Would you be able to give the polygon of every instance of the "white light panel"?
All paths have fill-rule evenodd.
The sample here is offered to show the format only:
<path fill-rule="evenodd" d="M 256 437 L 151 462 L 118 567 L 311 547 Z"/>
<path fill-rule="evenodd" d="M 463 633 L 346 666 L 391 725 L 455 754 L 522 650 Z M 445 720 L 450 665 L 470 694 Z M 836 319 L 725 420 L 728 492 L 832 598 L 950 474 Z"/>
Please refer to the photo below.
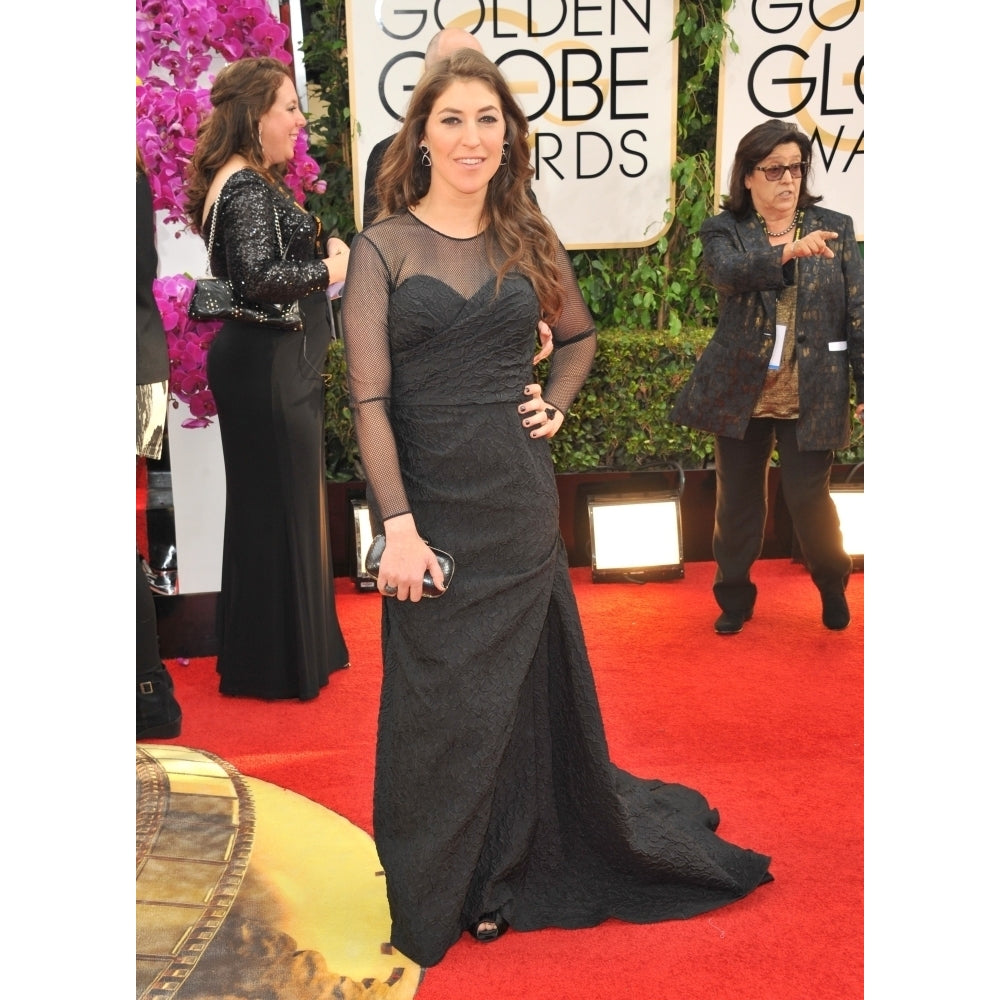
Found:
<path fill-rule="evenodd" d="M 662 578 L 683 575 L 680 497 L 675 495 L 650 495 L 637 497 L 593 497 L 588 502 L 591 536 L 593 579 Z"/>

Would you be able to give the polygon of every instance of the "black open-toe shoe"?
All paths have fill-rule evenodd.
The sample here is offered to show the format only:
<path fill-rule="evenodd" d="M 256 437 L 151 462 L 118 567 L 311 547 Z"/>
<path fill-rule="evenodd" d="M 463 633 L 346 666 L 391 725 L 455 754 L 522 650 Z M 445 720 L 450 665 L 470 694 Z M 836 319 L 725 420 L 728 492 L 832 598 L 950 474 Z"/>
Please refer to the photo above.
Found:
<path fill-rule="evenodd" d="M 486 943 L 494 941 L 504 934 L 509 928 L 508 922 L 496 911 L 489 913 L 483 914 L 477 921 L 468 927 L 469 933 L 478 941 Z"/>

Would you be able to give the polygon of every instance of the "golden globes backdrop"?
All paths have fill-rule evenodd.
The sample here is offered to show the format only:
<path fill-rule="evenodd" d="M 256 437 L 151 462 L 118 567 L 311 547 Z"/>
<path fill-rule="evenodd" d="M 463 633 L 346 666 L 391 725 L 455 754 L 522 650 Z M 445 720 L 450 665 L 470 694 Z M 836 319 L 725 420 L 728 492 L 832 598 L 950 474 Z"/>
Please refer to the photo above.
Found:
<path fill-rule="evenodd" d="M 373 144 L 396 131 L 414 84 L 423 69 L 423 55 L 430 38 L 443 27 L 461 27 L 473 33 L 510 82 L 529 119 L 535 169 L 534 192 L 567 248 L 648 246 L 663 233 L 672 191 L 669 176 L 676 149 L 677 49 L 671 40 L 677 0 L 474 0 L 347 0 L 348 48 L 354 149 L 356 222 L 360 226 L 365 163 Z M 736 0 L 728 16 L 740 52 L 725 54 L 720 81 L 717 145 L 717 192 L 726 191 L 729 167 L 741 135 L 768 116 L 795 120 L 813 139 L 814 188 L 830 207 L 853 216 L 858 237 L 863 240 L 863 0 Z M 181 427 L 188 409 L 181 403 L 169 410 L 170 456 L 178 565 L 178 593 L 214 592 L 219 589 L 225 498 L 224 471 L 217 422 L 196 431 Z M 205 249 L 200 239 L 159 221 L 160 274 L 203 273 Z M 267 0 L 276 18 L 283 7 L 289 9 L 294 68 L 302 106 L 307 104 L 301 42 L 303 30 L 298 4 Z M 207 72 L 212 76 L 223 63 L 217 59 Z"/>
<path fill-rule="evenodd" d="M 676 45 L 671 41 L 677 0 L 605 0 L 601 3 L 572 0 L 413 0 L 401 4 L 376 0 L 349 0 L 347 7 L 349 73 L 354 135 L 356 225 L 360 226 L 365 164 L 374 144 L 397 131 L 415 83 L 423 70 L 423 55 L 433 34 L 445 27 L 461 27 L 476 36 L 486 54 L 502 69 L 528 117 L 535 169 L 533 192 L 565 245 L 570 248 L 643 246 L 653 243 L 663 233 L 671 190 L 670 169 L 674 159 L 676 127 Z"/>
<path fill-rule="evenodd" d="M 729 172 L 739 140 L 751 128 L 769 117 L 793 121 L 812 139 L 813 192 L 823 195 L 823 204 L 853 217 L 857 239 L 864 240 L 864 4 L 861 0 L 737 0 L 727 17 L 740 52 L 726 51 L 720 81 L 716 189 L 719 197 L 729 188 Z"/>

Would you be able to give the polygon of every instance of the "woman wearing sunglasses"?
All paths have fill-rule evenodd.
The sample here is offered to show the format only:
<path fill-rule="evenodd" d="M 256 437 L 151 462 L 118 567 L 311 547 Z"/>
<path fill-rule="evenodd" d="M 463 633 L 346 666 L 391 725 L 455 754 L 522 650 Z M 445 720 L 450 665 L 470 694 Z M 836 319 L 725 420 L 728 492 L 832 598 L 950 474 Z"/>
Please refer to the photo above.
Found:
<path fill-rule="evenodd" d="M 850 217 L 818 206 L 822 198 L 809 191 L 811 141 L 794 123 L 771 119 L 750 130 L 739 142 L 722 211 L 701 226 L 705 269 L 719 296 L 719 324 L 670 415 L 674 422 L 714 433 L 717 488 L 713 552 L 717 565 L 713 594 L 722 612 L 714 626 L 719 635 L 737 634 L 753 616 L 757 593 L 750 569 L 762 551 L 767 507 L 767 474 L 773 451 L 779 452 L 783 492 L 806 564 L 821 597 L 823 625 L 836 631 L 847 627 L 851 619 L 845 593 L 853 562 L 844 549 L 838 516 L 828 488 L 834 452 L 849 445 L 851 375 L 856 386 L 856 415 L 863 420 L 863 262 Z"/>

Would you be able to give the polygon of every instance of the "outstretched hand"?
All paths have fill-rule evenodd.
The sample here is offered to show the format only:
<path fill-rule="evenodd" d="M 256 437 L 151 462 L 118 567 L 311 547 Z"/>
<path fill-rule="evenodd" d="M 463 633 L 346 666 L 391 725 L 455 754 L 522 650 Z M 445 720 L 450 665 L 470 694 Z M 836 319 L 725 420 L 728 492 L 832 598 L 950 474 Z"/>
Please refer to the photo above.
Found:
<path fill-rule="evenodd" d="M 839 235 L 836 231 L 816 230 L 805 235 L 786 245 L 788 247 L 789 259 L 816 256 L 831 258 L 835 256 L 834 251 L 827 246 L 827 242 L 837 239 Z"/>

